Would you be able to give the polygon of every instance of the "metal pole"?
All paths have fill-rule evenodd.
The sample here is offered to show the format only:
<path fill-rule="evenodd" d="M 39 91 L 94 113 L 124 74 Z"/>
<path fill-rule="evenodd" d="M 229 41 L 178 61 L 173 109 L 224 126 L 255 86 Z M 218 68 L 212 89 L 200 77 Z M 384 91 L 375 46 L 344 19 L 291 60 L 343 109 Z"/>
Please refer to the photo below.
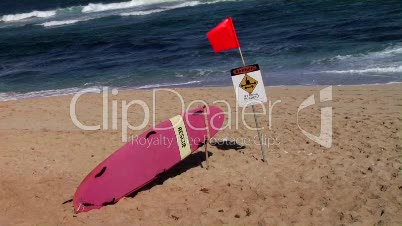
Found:
<path fill-rule="evenodd" d="M 207 171 L 209 167 L 208 157 L 209 159 L 208 152 L 208 144 L 210 139 L 209 124 L 208 118 L 209 110 L 208 106 L 207 105 L 203 107 L 206 109 L 206 113 L 204 110 L 204 116 L 206 127 L 206 134 L 207 138 L 205 142 L 205 151 L 206 163 L 206 167 Z"/>
<path fill-rule="evenodd" d="M 252 105 L 253 115 L 254 115 L 255 123 L 257 130 L 258 135 L 261 148 L 262 155 L 262 159 L 265 163 L 266 162 L 266 158 L 265 149 L 262 140 L 262 136 L 259 125 L 258 120 L 255 109 L 255 107 L 256 106 Z M 242 61 L 243 65 L 246 66 L 244 58 L 240 47 L 239 46 L 239 51 Z"/>
<path fill-rule="evenodd" d="M 239 48 L 238 47 L 239 51 L 243 64 L 243 66 L 246 66 L 244 58 L 240 47 Z"/>
<path fill-rule="evenodd" d="M 257 131 L 259 138 L 261 149 L 262 155 L 262 159 L 265 163 L 266 161 L 266 157 L 264 145 L 262 141 L 262 136 L 259 125 L 258 120 L 255 109 L 255 107 L 256 106 L 252 105 L 253 115 L 254 113 L 255 124 L 257 128 Z"/>

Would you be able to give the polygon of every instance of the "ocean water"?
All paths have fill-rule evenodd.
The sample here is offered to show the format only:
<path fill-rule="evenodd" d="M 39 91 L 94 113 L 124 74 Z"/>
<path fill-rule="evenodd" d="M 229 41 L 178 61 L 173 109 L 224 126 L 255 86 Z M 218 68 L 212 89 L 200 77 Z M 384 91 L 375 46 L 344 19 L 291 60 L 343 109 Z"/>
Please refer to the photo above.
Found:
<path fill-rule="evenodd" d="M 165 0 L 104 1 L 100 0 L 30 0 L 20 1 L 2 0 L 0 4 L 0 101 L 28 97 L 70 94 L 84 88 L 107 86 L 111 87 L 140 89 L 162 87 L 216 86 L 231 85 L 230 69 L 242 65 L 238 51 L 232 50 L 214 54 L 206 37 L 208 31 L 228 16 L 232 16 L 247 64 L 259 63 L 266 85 L 346 85 L 402 82 L 402 0 L 379 1 L 375 0 L 308 0 L 269 0 L 199 0 L 195 1 Z"/>

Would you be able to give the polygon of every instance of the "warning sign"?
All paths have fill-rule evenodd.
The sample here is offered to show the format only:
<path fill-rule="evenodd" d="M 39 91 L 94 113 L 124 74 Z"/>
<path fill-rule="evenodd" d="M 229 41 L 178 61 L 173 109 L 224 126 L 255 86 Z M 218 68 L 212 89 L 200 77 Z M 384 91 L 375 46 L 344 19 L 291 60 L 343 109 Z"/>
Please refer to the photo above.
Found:
<path fill-rule="evenodd" d="M 236 94 L 236 98 L 240 107 L 258 104 L 267 102 L 267 97 L 265 91 L 265 89 L 260 70 L 259 69 L 259 64 L 249 65 L 244 67 L 232 69 L 231 71 L 232 79 Z"/>
<path fill-rule="evenodd" d="M 250 94 L 253 92 L 258 83 L 259 82 L 246 74 L 248 73 L 246 73 L 242 80 L 240 84 L 240 88 L 241 88 Z"/>

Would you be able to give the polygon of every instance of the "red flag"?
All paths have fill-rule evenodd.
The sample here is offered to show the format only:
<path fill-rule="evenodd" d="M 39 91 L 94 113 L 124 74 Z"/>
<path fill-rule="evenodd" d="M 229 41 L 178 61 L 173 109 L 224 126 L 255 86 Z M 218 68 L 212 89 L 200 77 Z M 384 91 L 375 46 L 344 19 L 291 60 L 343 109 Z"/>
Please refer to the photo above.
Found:
<path fill-rule="evenodd" d="M 223 21 L 210 31 L 206 34 L 213 48 L 215 53 L 217 53 L 221 51 L 240 47 L 231 16 Z"/>

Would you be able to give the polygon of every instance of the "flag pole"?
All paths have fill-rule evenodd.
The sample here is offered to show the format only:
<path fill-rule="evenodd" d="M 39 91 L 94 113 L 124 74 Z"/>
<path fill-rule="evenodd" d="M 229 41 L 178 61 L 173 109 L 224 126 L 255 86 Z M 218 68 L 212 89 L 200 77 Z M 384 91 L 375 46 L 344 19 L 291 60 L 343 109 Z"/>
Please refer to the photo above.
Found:
<path fill-rule="evenodd" d="M 242 60 L 243 66 L 246 66 L 244 58 L 240 47 L 239 45 L 239 49 L 238 47 L 240 55 Z"/>
<path fill-rule="evenodd" d="M 209 164 L 208 157 L 209 159 L 208 152 L 208 146 L 210 139 L 209 123 L 208 119 L 209 109 L 207 104 L 206 106 L 205 104 L 204 109 L 206 109 L 206 113 L 204 110 L 204 119 L 206 126 L 206 132 L 205 149 L 206 166 L 206 170 L 210 169 L 209 168 Z"/>
<path fill-rule="evenodd" d="M 252 107 L 255 123 L 257 130 L 258 135 L 261 148 L 262 155 L 262 159 L 265 163 L 266 162 L 266 158 L 265 149 L 262 140 L 262 136 L 259 125 L 258 118 L 256 114 L 255 106 L 253 104 Z M 239 52 L 242 60 L 243 66 L 246 66 L 245 62 L 240 46 L 239 47 Z"/>

